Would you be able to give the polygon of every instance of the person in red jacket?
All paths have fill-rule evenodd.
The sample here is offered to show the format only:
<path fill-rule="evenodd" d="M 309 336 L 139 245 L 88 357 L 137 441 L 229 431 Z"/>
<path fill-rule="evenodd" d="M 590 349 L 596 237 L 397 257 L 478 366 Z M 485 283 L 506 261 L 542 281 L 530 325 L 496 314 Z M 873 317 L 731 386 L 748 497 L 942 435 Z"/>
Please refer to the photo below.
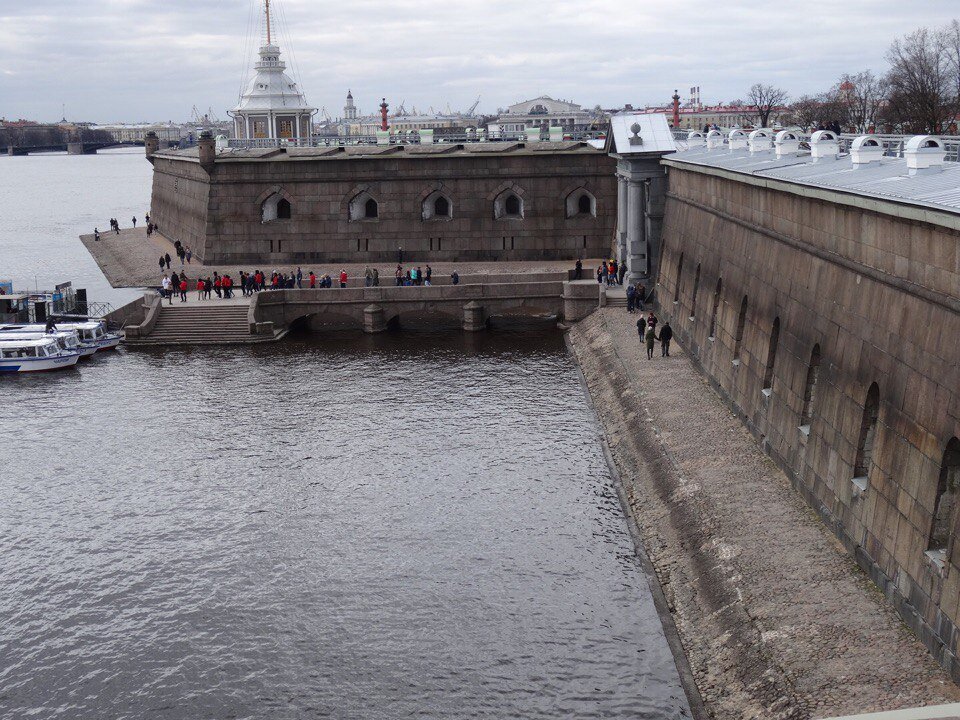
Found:
<path fill-rule="evenodd" d="M 224 299 L 232 297 L 232 285 L 233 283 L 232 279 L 229 275 L 225 275 L 223 281 L 222 285 L 224 290 Z"/>
<path fill-rule="evenodd" d="M 215 273 L 214 276 L 214 283 L 213 281 L 214 288 L 214 292 L 217 294 L 218 298 L 222 297 L 221 289 L 222 285 L 222 281 L 221 276 Z"/>
<path fill-rule="evenodd" d="M 316 285 L 316 277 L 313 271 L 309 271 L 309 288 L 311 289 L 315 289 Z"/>
<path fill-rule="evenodd" d="M 181 297 L 181 302 L 187 302 L 187 296 L 188 284 L 186 279 L 181 279 L 179 288 Z"/>
<path fill-rule="evenodd" d="M 342 269 L 340 275 L 340 288 L 346 288 L 347 286 L 348 276 L 345 270 L 346 269 Z"/>
<path fill-rule="evenodd" d="M 204 295 L 205 285 L 203 279 L 197 279 L 196 288 L 198 295 L 198 300 L 202 300 Z"/>

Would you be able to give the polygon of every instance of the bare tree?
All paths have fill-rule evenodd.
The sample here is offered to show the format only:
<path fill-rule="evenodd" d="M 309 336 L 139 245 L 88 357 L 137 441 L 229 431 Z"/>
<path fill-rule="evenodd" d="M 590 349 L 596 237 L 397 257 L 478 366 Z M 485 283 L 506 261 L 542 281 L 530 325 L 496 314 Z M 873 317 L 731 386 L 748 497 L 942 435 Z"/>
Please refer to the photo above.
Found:
<path fill-rule="evenodd" d="M 960 100 L 960 21 L 954 19 L 951 23 L 941 30 L 941 40 L 948 60 L 949 70 L 953 80 L 954 93 Z"/>
<path fill-rule="evenodd" d="M 804 95 L 793 102 L 788 108 L 789 121 L 799 126 L 804 129 L 815 127 L 821 119 L 822 105 L 822 98 Z"/>
<path fill-rule="evenodd" d="M 921 28 L 901 39 L 894 40 L 886 56 L 891 65 L 887 78 L 890 88 L 888 118 L 902 132 L 922 132 L 939 133 L 943 131 L 955 115 L 957 108 L 957 84 L 952 76 L 949 54 L 945 44 L 945 32 L 932 32 L 926 28 Z"/>
<path fill-rule="evenodd" d="M 876 126 L 879 112 L 887 97 L 887 82 L 885 78 L 877 78 L 869 69 L 855 74 L 844 74 L 837 85 L 830 92 L 839 115 L 836 119 L 844 126 L 858 133 L 865 133 Z"/>
<path fill-rule="evenodd" d="M 748 90 L 748 100 L 756 109 L 756 114 L 760 127 L 767 127 L 771 115 L 779 114 L 789 97 L 788 93 L 784 90 L 773 86 L 756 83 Z"/>

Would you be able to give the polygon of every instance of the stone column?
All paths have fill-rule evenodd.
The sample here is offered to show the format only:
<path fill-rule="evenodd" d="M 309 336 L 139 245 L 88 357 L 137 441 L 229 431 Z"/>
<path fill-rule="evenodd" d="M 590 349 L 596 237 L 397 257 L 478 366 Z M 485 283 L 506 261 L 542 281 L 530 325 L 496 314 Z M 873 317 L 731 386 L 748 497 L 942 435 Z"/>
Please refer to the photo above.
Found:
<path fill-rule="evenodd" d="M 387 329 L 384 308 L 379 305 L 372 304 L 364 307 L 363 329 L 365 333 L 372 334 L 383 332 Z"/>
<path fill-rule="evenodd" d="M 618 175 L 617 214 L 617 259 L 620 264 L 625 263 L 627 259 L 627 243 L 626 239 L 627 235 L 628 211 L 628 184 L 626 179 Z"/>
<path fill-rule="evenodd" d="M 645 208 L 646 222 L 645 232 L 647 247 L 649 274 L 652 278 L 656 278 L 659 268 L 661 237 L 666 198 L 667 180 L 665 176 L 659 176 L 648 179 Z"/>
<path fill-rule="evenodd" d="M 484 330 L 486 327 L 486 323 L 484 307 L 475 301 L 471 301 L 464 305 L 463 310 L 464 317 L 463 324 L 463 330 L 470 332 Z"/>
<path fill-rule="evenodd" d="M 627 278 L 631 284 L 642 279 L 646 280 L 649 276 L 648 261 L 648 251 L 645 233 L 644 181 L 631 179 L 628 184 L 627 259 Z"/>

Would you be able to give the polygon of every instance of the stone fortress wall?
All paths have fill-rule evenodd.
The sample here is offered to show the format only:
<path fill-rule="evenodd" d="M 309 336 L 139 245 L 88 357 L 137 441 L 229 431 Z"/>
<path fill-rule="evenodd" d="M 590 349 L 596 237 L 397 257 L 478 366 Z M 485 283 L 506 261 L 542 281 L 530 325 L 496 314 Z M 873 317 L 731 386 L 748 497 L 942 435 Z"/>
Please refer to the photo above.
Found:
<path fill-rule="evenodd" d="M 228 153 L 199 159 L 201 150 L 148 153 L 154 165 L 152 216 L 164 236 L 190 246 L 205 263 L 356 262 L 394 261 L 402 245 L 405 262 L 566 259 L 609 256 L 613 244 L 616 218 L 615 160 L 584 143 L 491 143 L 486 146 L 376 147 L 277 149 Z"/>
<path fill-rule="evenodd" d="M 669 189 L 664 222 L 658 292 L 660 306 L 691 355 L 776 462 L 943 665 L 959 680 L 960 543 L 956 543 L 957 514 L 952 504 L 960 454 L 960 235 L 956 215 L 828 191 L 812 192 L 668 159 Z M 935 531 L 935 512 L 945 519 Z"/>

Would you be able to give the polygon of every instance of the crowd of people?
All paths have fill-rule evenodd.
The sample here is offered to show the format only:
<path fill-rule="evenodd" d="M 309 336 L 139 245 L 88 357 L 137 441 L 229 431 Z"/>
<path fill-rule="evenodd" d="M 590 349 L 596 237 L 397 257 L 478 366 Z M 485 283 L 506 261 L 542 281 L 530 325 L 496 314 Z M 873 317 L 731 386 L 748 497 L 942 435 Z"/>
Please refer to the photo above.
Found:
<path fill-rule="evenodd" d="M 234 296 L 234 284 L 238 286 L 242 295 L 246 297 L 262 291 L 288 289 L 314 289 L 333 288 L 336 281 L 340 288 L 346 288 L 350 280 L 346 269 L 342 269 L 337 276 L 315 274 L 312 270 L 305 275 L 299 266 L 295 272 L 273 271 L 269 277 L 259 269 L 253 272 L 240 271 L 238 282 L 227 274 L 221 275 L 215 272 L 210 276 L 197 278 L 193 287 L 197 291 L 197 300 L 212 299 L 212 292 L 219 298 L 228 299 Z M 174 296 L 178 296 L 181 302 L 187 302 L 187 293 L 193 281 L 187 276 L 185 265 L 189 263 L 192 255 L 189 248 L 177 242 L 175 248 L 181 264 L 180 272 L 166 273 L 170 268 L 171 258 L 168 252 L 158 258 L 162 274 L 161 293 L 172 304 Z M 395 272 L 396 286 L 431 286 L 433 271 L 429 265 L 405 270 L 402 265 L 398 265 Z M 364 272 L 364 287 L 380 287 L 380 270 L 368 266 Z M 460 281 L 460 275 L 454 270 L 451 274 L 451 283 L 457 285 Z"/>

